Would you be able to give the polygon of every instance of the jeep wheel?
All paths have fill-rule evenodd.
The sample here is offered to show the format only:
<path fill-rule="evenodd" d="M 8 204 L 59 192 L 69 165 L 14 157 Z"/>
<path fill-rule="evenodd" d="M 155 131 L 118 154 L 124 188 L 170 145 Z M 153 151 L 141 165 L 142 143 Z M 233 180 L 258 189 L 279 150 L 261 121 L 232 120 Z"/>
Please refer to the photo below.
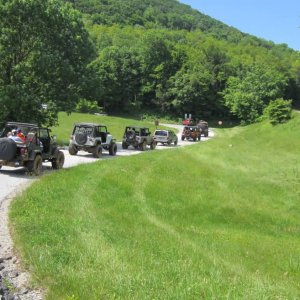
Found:
<path fill-rule="evenodd" d="M 156 148 L 157 143 L 154 141 L 150 144 L 150 149 L 153 150 Z"/>
<path fill-rule="evenodd" d="M 184 141 L 185 137 L 183 136 L 182 135 L 181 140 Z"/>
<path fill-rule="evenodd" d="M 98 158 L 100 158 L 102 155 L 102 149 L 101 145 L 96 145 L 98 146 L 95 146 L 92 153 L 93 153 L 93 157 Z"/>
<path fill-rule="evenodd" d="M 0 159 L 2 160 L 9 161 L 13 159 L 16 156 L 17 152 L 17 146 L 15 142 L 12 139 L 8 138 L 1 138 L 0 141 Z"/>
<path fill-rule="evenodd" d="M 195 137 L 194 136 L 193 141 L 196 141 L 197 138 Z"/>
<path fill-rule="evenodd" d="M 136 135 L 134 130 L 129 130 L 126 134 L 126 138 L 129 140 L 133 140 L 134 139 Z"/>
<path fill-rule="evenodd" d="M 109 154 L 113 156 L 116 155 L 117 151 L 117 144 L 113 142 L 113 144 L 112 142 L 109 148 Z"/>
<path fill-rule="evenodd" d="M 122 149 L 128 149 L 128 144 L 126 142 L 122 142 Z"/>
<path fill-rule="evenodd" d="M 198 136 L 198 141 L 202 140 L 201 139 L 201 135 Z"/>
<path fill-rule="evenodd" d="M 147 142 L 145 141 L 144 140 L 142 144 L 140 144 L 140 149 L 141 151 L 145 151 L 147 146 Z"/>
<path fill-rule="evenodd" d="M 205 132 L 204 136 L 207 137 L 208 137 L 208 132 Z"/>
<path fill-rule="evenodd" d="M 167 144 L 169 147 L 171 145 L 171 141 L 168 141 Z"/>
<path fill-rule="evenodd" d="M 41 175 L 42 173 L 42 157 L 40 155 L 36 155 L 35 159 L 32 161 L 28 161 L 26 165 L 28 171 L 33 174 L 37 176 Z"/>
<path fill-rule="evenodd" d="M 175 140 L 174 143 L 175 146 L 177 146 L 178 142 L 178 140 Z"/>
<path fill-rule="evenodd" d="M 69 150 L 69 154 L 72 155 L 76 155 L 78 151 L 74 146 L 70 145 L 68 149 Z"/>
<path fill-rule="evenodd" d="M 62 151 L 58 151 L 56 156 L 57 157 L 53 158 L 52 163 L 52 168 L 55 169 L 61 169 L 63 167 L 65 159 L 64 154 Z"/>
<path fill-rule="evenodd" d="M 75 137 L 75 141 L 76 141 L 78 145 L 84 145 L 87 141 L 87 134 L 82 132 L 80 132 L 76 134 Z"/>

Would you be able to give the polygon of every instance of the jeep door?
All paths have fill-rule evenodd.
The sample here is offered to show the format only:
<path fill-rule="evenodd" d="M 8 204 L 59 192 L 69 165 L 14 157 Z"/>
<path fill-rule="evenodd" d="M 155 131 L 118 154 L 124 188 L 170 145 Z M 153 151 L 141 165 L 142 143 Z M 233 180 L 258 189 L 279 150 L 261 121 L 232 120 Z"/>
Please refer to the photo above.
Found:
<path fill-rule="evenodd" d="M 50 131 L 46 128 L 39 128 L 39 132 L 38 136 L 40 141 L 43 145 L 42 154 L 43 157 L 50 153 L 51 140 L 49 132 Z"/>

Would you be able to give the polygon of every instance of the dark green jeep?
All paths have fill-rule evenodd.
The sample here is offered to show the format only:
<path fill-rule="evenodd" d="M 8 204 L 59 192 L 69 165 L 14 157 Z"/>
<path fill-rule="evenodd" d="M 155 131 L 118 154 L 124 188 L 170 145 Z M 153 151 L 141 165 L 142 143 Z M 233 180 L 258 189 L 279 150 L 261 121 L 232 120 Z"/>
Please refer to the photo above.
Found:
<path fill-rule="evenodd" d="M 50 130 L 44 127 L 40 127 L 35 124 L 12 122 L 8 122 L 0 133 L 0 168 L 3 166 L 20 167 L 24 167 L 31 173 L 35 175 L 40 175 L 42 172 L 42 163 L 45 161 L 50 161 L 52 165 L 53 169 L 59 169 L 63 167 L 64 163 L 64 153 L 58 149 L 55 138 L 50 137 Z M 23 138 L 21 138 L 15 134 L 16 131 L 22 134 Z"/>

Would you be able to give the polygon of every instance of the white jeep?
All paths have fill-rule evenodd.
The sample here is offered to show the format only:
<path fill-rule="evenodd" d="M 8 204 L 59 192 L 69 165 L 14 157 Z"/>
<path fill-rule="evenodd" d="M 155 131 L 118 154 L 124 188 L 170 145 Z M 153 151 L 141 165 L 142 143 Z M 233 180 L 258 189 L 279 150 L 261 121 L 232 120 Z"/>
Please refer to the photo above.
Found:
<path fill-rule="evenodd" d="M 116 139 L 114 139 L 112 135 L 107 131 L 107 127 L 104 125 L 92 123 L 75 123 L 73 131 L 71 137 L 70 136 L 69 151 L 70 155 L 76 155 L 78 151 L 85 151 L 93 154 L 94 158 L 100 158 L 102 155 L 102 150 L 108 150 L 110 155 L 116 155 L 117 149 Z"/>

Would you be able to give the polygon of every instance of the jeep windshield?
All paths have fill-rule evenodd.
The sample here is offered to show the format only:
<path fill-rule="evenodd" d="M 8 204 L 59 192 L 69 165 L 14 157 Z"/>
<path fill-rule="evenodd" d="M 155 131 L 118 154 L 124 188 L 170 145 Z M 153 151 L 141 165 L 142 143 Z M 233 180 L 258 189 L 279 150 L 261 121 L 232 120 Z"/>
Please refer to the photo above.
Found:
<path fill-rule="evenodd" d="M 163 130 L 156 130 L 154 134 L 154 135 L 161 136 L 168 136 L 168 132 Z"/>
<path fill-rule="evenodd" d="M 83 133 L 89 135 L 91 135 L 93 131 L 93 127 L 83 126 L 75 126 L 73 133 L 75 135 L 79 133 Z"/>
<path fill-rule="evenodd" d="M 197 128 L 193 127 L 186 127 L 185 130 L 189 130 L 193 132 L 196 131 Z"/>

